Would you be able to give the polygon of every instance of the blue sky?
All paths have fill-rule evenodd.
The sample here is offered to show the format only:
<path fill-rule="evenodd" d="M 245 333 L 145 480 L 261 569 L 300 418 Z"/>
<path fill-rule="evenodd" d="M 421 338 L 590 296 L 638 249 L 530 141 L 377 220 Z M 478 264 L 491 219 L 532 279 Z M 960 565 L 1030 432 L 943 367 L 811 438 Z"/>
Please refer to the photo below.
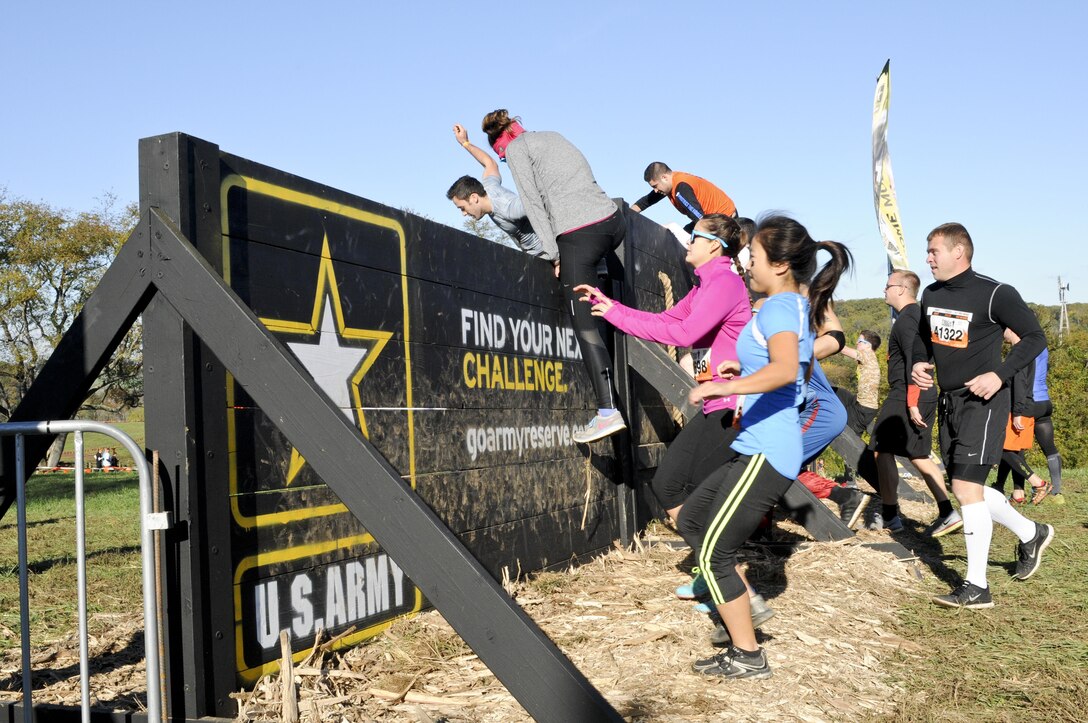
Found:
<path fill-rule="evenodd" d="M 1088 3 L 940 2 L 878 3 L 747 2 L 568 2 L 491 4 L 219 2 L 145 3 L 15 3 L 6 10 L 0 41 L 5 112 L 0 113 L 0 183 L 9 195 L 82 211 L 108 192 L 127 202 L 137 198 L 137 140 L 178 130 L 215 142 L 224 150 L 460 228 L 461 216 L 443 195 L 454 178 L 479 168 L 452 138 L 451 124 L 461 121 L 481 145 L 480 119 L 490 110 L 505 106 L 531 130 L 559 130 L 584 151 L 605 191 L 632 201 L 647 191 L 641 171 L 653 159 L 708 178 L 730 193 L 745 216 L 776 208 L 793 214 L 817 237 L 844 241 L 855 253 L 856 273 L 840 286 L 840 298 L 880 297 L 886 271 L 872 201 L 870 131 L 875 79 L 887 58 L 893 63 L 889 144 L 911 264 L 926 283 L 925 236 L 938 223 L 958 219 L 976 239 L 975 269 L 1016 285 L 1030 302 L 1056 304 L 1058 274 L 1071 284 L 1069 301 L 1088 301 L 1088 272 L 1080 180 L 1088 159 L 1085 131 Z M 665 203 L 648 214 L 663 223 L 681 217 Z"/>

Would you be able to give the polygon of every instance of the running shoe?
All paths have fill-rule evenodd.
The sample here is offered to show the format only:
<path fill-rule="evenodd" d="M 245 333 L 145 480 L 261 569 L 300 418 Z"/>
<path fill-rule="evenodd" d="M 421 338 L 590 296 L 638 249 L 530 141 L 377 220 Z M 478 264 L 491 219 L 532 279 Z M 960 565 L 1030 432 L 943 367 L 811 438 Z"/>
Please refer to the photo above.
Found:
<path fill-rule="evenodd" d="M 763 597 L 758 594 L 750 598 L 750 606 L 753 628 L 758 629 L 776 614 L 773 608 L 768 605 Z M 727 646 L 731 644 L 731 638 L 726 627 L 719 616 L 715 616 L 715 627 L 710 636 L 710 643 L 717 647 Z"/>
<path fill-rule="evenodd" d="M 675 590 L 676 597 L 685 600 L 693 600 L 704 596 L 709 593 L 708 585 L 699 568 L 692 569 L 693 577 L 691 582 L 678 586 Z"/>
<path fill-rule="evenodd" d="M 883 529 L 887 530 L 890 532 L 899 532 L 904 529 L 904 525 L 900 516 L 896 515 L 883 522 Z"/>
<path fill-rule="evenodd" d="M 1052 502 L 1059 505 L 1065 505 L 1066 501 L 1063 493 L 1056 493 L 1050 496 L 1051 503 Z"/>
<path fill-rule="evenodd" d="M 621 413 L 618 410 L 606 416 L 595 415 L 586 427 L 572 435 L 573 440 L 580 444 L 585 444 L 599 440 L 621 431 L 627 428 Z"/>
<path fill-rule="evenodd" d="M 937 538 L 941 537 L 959 529 L 963 527 L 963 521 L 958 511 L 954 510 L 944 518 L 939 518 L 928 528 L 927 533 L 930 537 Z"/>
<path fill-rule="evenodd" d="M 772 673 L 765 652 L 761 647 L 756 653 L 748 654 L 731 645 L 727 650 L 708 658 L 695 661 L 692 666 L 693 670 L 704 675 L 728 678 L 747 678 L 762 679 L 771 677 Z"/>
<path fill-rule="evenodd" d="M 880 530 L 884 529 L 884 522 L 882 514 L 879 510 L 874 510 L 870 520 L 866 525 L 866 529 L 871 530 Z"/>
<path fill-rule="evenodd" d="M 1055 533 L 1054 528 L 1050 525 L 1036 523 L 1036 536 L 1028 542 L 1018 544 L 1017 549 L 1018 560 L 1014 578 L 1021 580 L 1027 580 L 1036 572 L 1041 563 L 1042 553 L 1051 542 Z"/>
<path fill-rule="evenodd" d="M 977 609 L 994 607 L 993 601 L 988 587 L 982 588 L 965 581 L 960 586 L 948 595 L 934 597 L 932 601 L 940 606 Z"/>

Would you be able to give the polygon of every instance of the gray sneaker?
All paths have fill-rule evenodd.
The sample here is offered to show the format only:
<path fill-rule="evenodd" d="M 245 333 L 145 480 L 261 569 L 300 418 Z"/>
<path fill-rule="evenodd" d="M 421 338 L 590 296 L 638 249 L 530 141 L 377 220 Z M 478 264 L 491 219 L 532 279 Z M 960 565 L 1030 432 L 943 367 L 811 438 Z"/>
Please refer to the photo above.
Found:
<path fill-rule="evenodd" d="M 750 678 L 761 679 L 770 677 L 772 673 L 764 650 L 760 648 L 755 654 L 748 654 L 732 646 L 725 651 L 706 659 L 697 660 L 692 666 L 693 670 L 704 675 L 729 678 Z"/>
<path fill-rule="evenodd" d="M 904 525 L 900 516 L 897 515 L 885 521 L 884 520 L 883 529 L 893 532 L 898 532 L 904 530 Z"/>
<path fill-rule="evenodd" d="M 576 443 L 584 444 L 600 440 L 627 428 L 621 413 L 618 410 L 606 416 L 595 415 L 586 427 L 573 434 L 572 438 Z"/>
<path fill-rule="evenodd" d="M 953 510 L 949 515 L 943 518 L 938 518 L 927 530 L 927 534 L 931 537 L 938 538 L 962 528 L 963 524 L 962 518 L 958 512 Z"/>
<path fill-rule="evenodd" d="M 758 629 L 776 614 L 773 608 L 768 605 L 762 595 L 750 596 L 750 606 L 753 628 Z M 715 628 L 710 635 L 710 643 L 717 647 L 727 646 L 731 644 L 731 637 L 720 617 L 715 616 Z"/>
<path fill-rule="evenodd" d="M 871 498 L 866 494 L 855 487 L 844 486 L 833 488 L 830 498 L 839 505 L 839 517 L 845 525 L 852 528 L 863 514 Z"/>
<path fill-rule="evenodd" d="M 868 520 L 865 526 L 865 529 L 870 530 L 884 530 L 884 522 L 882 514 L 878 508 L 873 508 L 871 516 L 867 514 Z"/>
<path fill-rule="evenodd" d="M 977 609 L 986 608 L 992 608 L 994 604 L 988 587 L 982 588 L 965 581 L 960 586 L 948 595 L 934 597 L 933 602 L 941 606 Z"/>

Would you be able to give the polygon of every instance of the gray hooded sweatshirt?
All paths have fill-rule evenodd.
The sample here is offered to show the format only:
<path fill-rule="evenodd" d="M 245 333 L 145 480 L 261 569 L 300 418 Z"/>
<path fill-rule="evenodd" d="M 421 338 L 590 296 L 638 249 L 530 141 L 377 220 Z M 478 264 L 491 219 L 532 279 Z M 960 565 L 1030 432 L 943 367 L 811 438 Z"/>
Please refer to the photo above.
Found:
<path fill-rule="evenodd" d="M 608 218 L 617 211 L 617 206 L 597 184 L 590 167 L 582 153 L 559 133 L 547 131 L 521 133 L 506 149 L 506 160 L 518 189 L 527 215 L 546 252 L 558 255 L 556 236 Z"/>

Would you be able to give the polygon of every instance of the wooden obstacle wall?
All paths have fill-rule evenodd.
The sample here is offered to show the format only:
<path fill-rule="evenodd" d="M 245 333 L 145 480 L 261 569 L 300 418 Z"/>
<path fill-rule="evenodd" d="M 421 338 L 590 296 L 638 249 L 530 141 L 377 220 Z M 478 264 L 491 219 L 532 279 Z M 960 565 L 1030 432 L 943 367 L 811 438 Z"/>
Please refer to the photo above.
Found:
<path fill-rule="evenodd" d="M 182 137 L 182 169 L 175 169 L 179 197 L 164 204 L 179 209 L 180 226 L 264 324 L 294 353 L 326 392 L 495 577 L 539 570 L 606 549 L 638 528 L 645 505 L 633 492 L 651 476 L 665 444 L 678 431 L 670 407 L 642 380 L 626 371 L 623 335 L 614 336 L 620 398 L 625 400 L 633 433 L 580 448 L 570 434 L 593 414 L 594 400 L 551 265 L 466 233 L 218 151 L 212 144 Z M 197 508 L 180 561 L 181 594 L 193 600 L 192 637 L 174 644 L 192 648 L 179 665 L 204 676 L 206 711 L 224 713 L 228 686 L 249 682 L 277 668 L 279 630 L 288 629 L 297 658 L 311 647 L 320 628 L 330 637 L 355 628 L 340 644 L 353 644 L 426 603 L 417 589 L 198 340 L 156 346 L 159 330 L 148 334 L 149 384 L 181 385 L 187 391 L 149 390 L 148 419 L 187 420 L 186 465 L 176 473 L 175 506 Z M 667 230 L 631 213 L 613 293 L 646 310 L 664 309 L 666 281 L 677 300 L 690 288 L 679 245 Z M 160 173 L 147 139 L 141 171 Z M 145 201 L 154 201 L 156 182 L 144 181 Z M 179 373 L 165 376 L 162 367 L 180 364 Z M 202 712 L 200 699 L 186 709 Z"/>

